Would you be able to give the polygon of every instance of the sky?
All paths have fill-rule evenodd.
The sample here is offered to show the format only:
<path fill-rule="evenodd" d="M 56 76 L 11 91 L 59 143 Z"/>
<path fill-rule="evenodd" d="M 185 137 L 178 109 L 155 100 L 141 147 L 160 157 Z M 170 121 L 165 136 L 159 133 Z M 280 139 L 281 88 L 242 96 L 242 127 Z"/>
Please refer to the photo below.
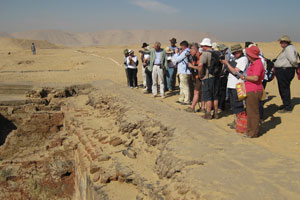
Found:
<path fill-rule="evenodd" d="M 58 30 L 76 32 L 94 32 L 103 30 L 124 29 L 128 30 L 133 29 L 148 29 L 189 30 L 198 30 L 214 35 L 218 40 L 225 41 L 274 41 L 283 35 L 289 35 L 293 41 L 300 41 L 300 0 L 0 0 L 0 32 L 16 32 L 51 29 Z"/>

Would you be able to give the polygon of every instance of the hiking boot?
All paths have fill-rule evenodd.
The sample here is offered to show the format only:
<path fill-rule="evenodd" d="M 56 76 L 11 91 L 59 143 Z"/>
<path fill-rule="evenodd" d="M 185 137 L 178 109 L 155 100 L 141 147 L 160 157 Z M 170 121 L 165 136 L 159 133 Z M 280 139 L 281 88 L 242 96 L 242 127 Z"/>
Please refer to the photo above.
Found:
<path fill-rule="evenodd" d="M 219 115 L 218 112 L 214 112 L 213 118 L 215 119 L 219 119 Z"/>
<path fill-rule="evenodd" d="M 210 113 L 204 113 L 206 114 L 202 116 L 203 119 L 210 120 L 212 119 L 212 117 Z"/>

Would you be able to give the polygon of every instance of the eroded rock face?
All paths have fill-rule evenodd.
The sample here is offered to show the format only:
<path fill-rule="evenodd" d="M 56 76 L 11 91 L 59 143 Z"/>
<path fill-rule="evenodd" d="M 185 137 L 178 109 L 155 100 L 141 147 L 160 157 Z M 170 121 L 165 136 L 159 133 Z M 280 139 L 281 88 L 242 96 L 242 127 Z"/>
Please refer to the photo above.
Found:
<path fill-rule="evenodd" d="M 13 107 L 0 107 L 1 116 L 5 116 L 6 120 L 16 125 L 14 130 L 9 132 L 4 143 L 0 148 L 0 199 L 71 199 L 74 192 L 74 165 L 73 152 L 64 148 L 63 143 L 67 135 L 64 131 L 64 114 L 60 111 L 53 111 L 41 104 L 30 104 L 26 105 L 21 105 Z"/>

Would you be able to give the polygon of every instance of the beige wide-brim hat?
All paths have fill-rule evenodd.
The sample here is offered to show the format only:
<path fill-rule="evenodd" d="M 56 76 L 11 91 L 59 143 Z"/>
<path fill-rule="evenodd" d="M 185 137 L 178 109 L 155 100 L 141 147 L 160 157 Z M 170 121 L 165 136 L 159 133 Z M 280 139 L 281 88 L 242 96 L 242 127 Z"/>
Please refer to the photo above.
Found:
<path fill-rule="evenodd" d="M 173 51 L 170 47 L 166 47 L 165 50 L 166 53 L 168 54 L 173 53 Z"/>
<path fill-rule="evenodd" d="M 235 44 L 231 46 L 231 53 L 236 53 L 234 52 L 242 51 L 243 50 L 242 46 L 238 43 L 239 44 Z"/>
<path fill-rule="evenodd" d="M 291 40 L 289 36 L 285 35 L 281 37 L 278 41 L 282 42 L 283 41 L 291 43 Z"/>
<path fill-rule="evenodd" d="M 130 55 L 134 53 L 134 50 L 128 50 L 128 54 Z"/>

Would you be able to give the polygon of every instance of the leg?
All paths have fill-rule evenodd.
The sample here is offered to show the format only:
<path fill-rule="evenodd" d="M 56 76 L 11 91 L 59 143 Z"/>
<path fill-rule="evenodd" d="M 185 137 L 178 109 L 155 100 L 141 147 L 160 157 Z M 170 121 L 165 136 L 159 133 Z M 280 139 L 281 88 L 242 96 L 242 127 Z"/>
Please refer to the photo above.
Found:
<path fill-rule="evenodd" d="M 199 102 L 199 93 L 201 93 L 197 90 L 194 90 L 194 95 L 191 107 L 194 111 L 195 109 L 196 104 Z"/>
<path fill-rule="evenodd" d="M 259 113 L 259 102 L 262 96 L 262 92 L 249 92 L 251 93 L 247 93 L 246 104 L 246 109 L 248 117 L 248 121 L 247 128 L 248 126 L 248 131 L 247 135 L 251 137 L 258 137 L 259 131 L 259 122 L 260 118 Z"/>
<path fill-rule="evenodd" d="M 183 79 L 185 80 L 181 80 L 183 83 L 183 87 L 184 99 L 184 103 L 190 103 L 190 86 L 189 88 L 190 80 L 190 75 L 184 74 Z"/>
<path fill-rule="evenodd" d="M 127 86 L 130 86 L 129 77 L 128 72 L 128 68 L 125 68 L 126 77 L 127 81 Z"/>
<path fill-rule="evenodd" d="M 147 74 L 146 78 L 147 90 L 148 93 L 152 93 L 152 72 L 148 70 L 146 70 L 146 76 Z"/>
<path fill-rule="evenodd" d="M 170 68 L 168 69 L 169 75 L 167 79 L 167 83 L 168 85 L 167 86 L 169 90 L 173 90 L 173 80 L 174 72 L 174 68 Z"/>
<path fill-rule="evenodd" d="M 154 65 L 153 67 L 152 76 L 152 83 L 153 81 L 152 88 L 152 93 L 155 97 L 157 94 L 157 85 L 158 71 L 158 66 Z"/>
<path fill-rule="evenodd" d="M 134 87 L 138 87 L 138 83 L 137 74 L 138 70 L 136 69 L 133 70 L 133 75 Z"/>
<path fill-rule="evenodd" d="M 133 87 L 133 71 L 135 70 L 128 68 L 128 75 L 130 87 Z"/>
<path fill-rule="evenodd" d="M 146 88 L 147 87 L 147 83 L 146 82 L 147 76 L 145 71 L 145 67 L 142 67 L 142 71 L 143 83 L 143 87 Z"/>
<path fill-rule="evenodd" d="M 295 73 L 295 69 L 293 68 L 289 69 L 276 69 L 276 76 L 278 84 L 279 91 L 283 104 L 285 110 L 292 110 L 291 100 L 290 85 L 291 82 L 294 77 Z"/>
<path fill-rule="evenodd" d="M 184 102 L 184 95 L 183 90 L 184 84 L 183 86 L 183 81 L 180 81 L 179 84 L 180 89 L 179 102 Z M 179 74 L 179 79 L 182 80 L 184 79 L 184 74 Z"/>
<path fill-rule="evenodd" d="M 164 74 L 163 69 L 160 69 L 159 67 L 158 71 L 158 75 L 160 83 L 160 91 L 161 97 L 164 97 L 164 91 L 165 86 L 164 82 L 165 84 L 164 78 Z"/>

